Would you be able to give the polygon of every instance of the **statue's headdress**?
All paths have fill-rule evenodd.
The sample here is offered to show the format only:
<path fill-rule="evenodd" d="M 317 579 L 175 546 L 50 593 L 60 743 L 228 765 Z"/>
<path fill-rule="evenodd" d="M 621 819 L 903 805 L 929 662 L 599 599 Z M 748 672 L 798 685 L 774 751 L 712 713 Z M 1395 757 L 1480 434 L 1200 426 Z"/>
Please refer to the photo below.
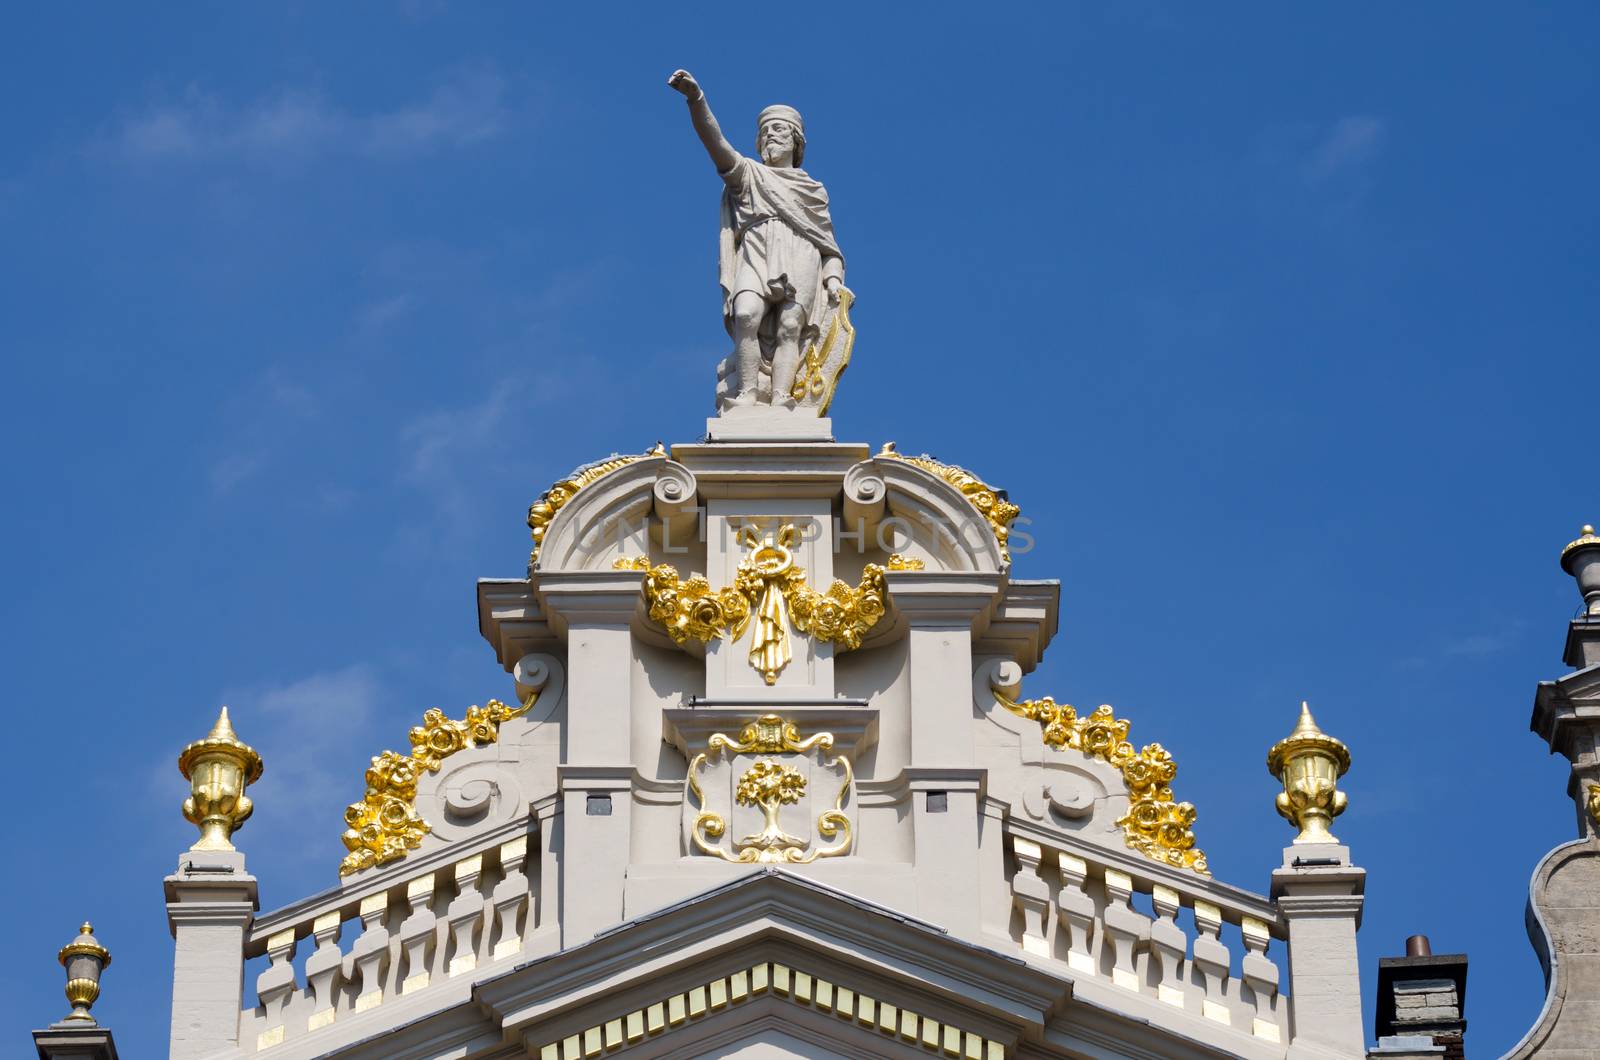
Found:
<path fill-rule="evenodd" d="M 774 104 L 763 109 L 758 116 L 757 135 L 759 144 L 760 131 L 768 121 L 775 119 L 783 120 L 794 127 L 796 135 L 796 144 L 793 164 L 798 168 L 802 163 L 806 142 L 803 120 L 799 112 L 792 107 L 781 104 Z"/>

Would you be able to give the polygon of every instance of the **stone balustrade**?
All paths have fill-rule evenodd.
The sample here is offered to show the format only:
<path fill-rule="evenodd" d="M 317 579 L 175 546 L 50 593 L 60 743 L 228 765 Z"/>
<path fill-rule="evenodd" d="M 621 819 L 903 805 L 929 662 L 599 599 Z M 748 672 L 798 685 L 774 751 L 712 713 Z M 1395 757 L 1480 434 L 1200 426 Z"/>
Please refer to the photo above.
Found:
<path fill-rule="evenodd" d="M 1053 843 L 1043 835 L 1007 831 L 1012 871 L 1013 937 L 1024 953 L 1065 965 L 1080 983 L 1098 982 L 1139 994 L 1264 1042 L 1287 1043 L 1289 999 L 1280 993 L 1280 969 L 1267 953 L 1273 941 L 1287 939 L 1281 917 L 1273 901 L 1181 870 L 1173 870 L 1136 858 L 1096 857 L 1088 845 Z"/>
<path fill-rule="evenodd" d="M 364 894 L 359 889 L 333 893 L 324 901 L 260 917 L 246 939 L 244 957 L 254 963 L 264 955 L 268 964 L 255 979 L 256 1007 L 241 1012 L 240 1051 L 259 1052 L 326 1027 L 396 998 L 409 996 L 493 962 L 519 954 L 538 923 L 536 873 L 529 864 L 529 835 L 520 835 L 486 850 Z M 296 972 L 297 955 L 304 957 L 302 975 Z"/>

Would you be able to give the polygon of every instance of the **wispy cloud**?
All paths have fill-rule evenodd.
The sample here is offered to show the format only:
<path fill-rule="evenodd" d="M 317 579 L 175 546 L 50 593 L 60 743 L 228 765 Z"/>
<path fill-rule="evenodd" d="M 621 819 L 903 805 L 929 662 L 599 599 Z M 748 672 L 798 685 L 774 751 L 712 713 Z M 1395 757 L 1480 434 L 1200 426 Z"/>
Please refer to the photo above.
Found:
<path fill-rule="evenodd" d="M 229 436 L 213 456 L 209 472 L 211 489 L 214 496 L 225 496 L 269 466 L 276 446 L 297 433 L 293 429 L 318 415 L 318 403 L 310 391 L 289 379 L 278 368 L 270 368 L 261 373 L 244 388 L 226 410 Z"/>
<path fill-rule="evenodd" d="M 330 876 L 340 854 L 341 813 L 345 805 L 362 797 L 361 767 L 374 748 L 370 748 L 382 691 L 375 669 L 358 663 L 278 683 L 233 688 L 223 695 L 237 734 L 263 757 L 263 777 L 248 792 L 258 809 L 237 841 L 257 863 L 287 865 L 296 869 L 326 863 Z M 151 773 L 151 797 L 167 808 L 183 789 L 169 760 Z M 324 841 L 308 843 L 308 836 Z"/>
<path fill-rule="evenodd" d="M 513 389 L 509 380 L 495 385 L 484 401 L 465 409 L 443 410 L 426 414 L 412 421 L 403 431 L 403 438 L 411 447 L 407 477 L 413 482 L 426 485 L 455 481 L 458 464 L 483 448 L 498 434 L 509 410 Z"/>
<path fill-rule="evenodd" d="M 406 291 L 375 300 L 359 307 L 354 316 L 356 332 L 363 336 L 370 336 L 381 331 L 404 317 L 414 309 L 417 303 L 416 297 Z"/>
<path fill-rule="evenodd" d="M 108 139 L 116 152 L 126 159 L 147 163 L 190 160 L 303 161 L 314 157 L 341 153 L 369 157 L 407 156 L 479 143 L 497 136 L 506 125 L 505 80 L 492 67 L 459 72 L 440 82 L 427 96 L 383 110 L 362 114 L 343 109 L 313 90 L 289 88 L 249 103 L 236 104 L 193 86 L 178 100 L 164 102 L 122 118 Z"/>
<path fill-rule="evenodd" d="M 259 806 L 272 808 L 259 821 L 251 849 L 277 855 L 327 856 L 321 849 L 304 850 L 308 821 L 326 820 L 327 848 L 336 847 L 343 806 L 361 797 L 360 771 L 350 766 L 353 748 L 358 762 L 370 742 L 382 690 L 373 668 L 359 664 L 314 674 L 282 684 L 235 691 L 230 695 L 235 723 L 247 740 L 252 740 L 268 766 L 252 793 Z"/>
<path fill-rule="evenodd" d="M 1309 153 L 1304 166 L 1304 176 L 1309 183 L 1320 184 L 1345 176 L 1357 174 L 1366 169 L 1378 156 L 1385 138 L 1385 123 L 1379 118 L 1367 114 L 1341 117 L 1327 129 Z"/>
<path fill-rule="evenodd" d="M 481 488 L 487 469 L 493 467 L 504 455 L 504 436 L 511 427 L 511 414 L 518 389 L 507 379 L 494 385 L 482 401 L 466 407 L 441 409 L 415 417 L 401 429 L 399 441 L 404 448 L 402 481 L 425 497 L 430 516 L 410 521 L 397 531 L 396 546 L 405 553 L 431 553 L 446 543 L 458 542 L 472 531 L 482 496 Z"/>
<path fill-rule="evenodd" d="M 1399 669 L 1406 670 L 1424 669 L 1452 663 L 1462 664 L 1499 655 L 1516 647 L 1524 635 L 1526 623 L 1520 620 L 1511 620 L 1493 628 L 1460 635 L 1439 643 L 1436 649 L 1428 654 L 1414 654 L 1401 658 L 1396 664 Z"/>

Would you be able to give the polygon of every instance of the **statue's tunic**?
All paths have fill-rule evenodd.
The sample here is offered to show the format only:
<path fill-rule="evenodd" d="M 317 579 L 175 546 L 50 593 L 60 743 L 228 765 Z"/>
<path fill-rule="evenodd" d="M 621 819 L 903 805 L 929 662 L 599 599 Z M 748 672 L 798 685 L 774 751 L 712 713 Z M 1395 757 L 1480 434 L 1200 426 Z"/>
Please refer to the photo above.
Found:
<path fill-rule="evenodd" d="M 722 199 L 719 277 L 724 297 L 724 316 L 731 329 L 732 300 L 741 291 L 752 291 L 771 303 L 794 301 L 806 310 L 808 331 L 813 335 L 827 309 L 827 299 L 819 296 L 825 277 L 843 275 L 843 259 L 835 241 L 826 192 L 823 185 L 798 168 L 772 168 L 750 158 L 742 158 L 723 175 L 726 185 Z"/>

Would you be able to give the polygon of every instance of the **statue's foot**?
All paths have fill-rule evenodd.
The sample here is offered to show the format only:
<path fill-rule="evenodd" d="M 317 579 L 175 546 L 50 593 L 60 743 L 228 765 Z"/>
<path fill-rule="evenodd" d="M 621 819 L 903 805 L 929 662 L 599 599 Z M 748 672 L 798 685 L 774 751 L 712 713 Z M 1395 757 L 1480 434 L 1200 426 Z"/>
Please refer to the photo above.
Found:
<path fill-rule="evenodd" d="M 796 410 L 799 406 L 798 401 L 791 396 L 789 396 L 778 402 L 773 403 L 778 407 L 790 410 Z"/>
<path fill-rule="evenodd" d="M 755 388 L 741 391 L 728 399 L 726 407 L 730 408 L 755 406 L 758 402 L 758 398 Z"/>

